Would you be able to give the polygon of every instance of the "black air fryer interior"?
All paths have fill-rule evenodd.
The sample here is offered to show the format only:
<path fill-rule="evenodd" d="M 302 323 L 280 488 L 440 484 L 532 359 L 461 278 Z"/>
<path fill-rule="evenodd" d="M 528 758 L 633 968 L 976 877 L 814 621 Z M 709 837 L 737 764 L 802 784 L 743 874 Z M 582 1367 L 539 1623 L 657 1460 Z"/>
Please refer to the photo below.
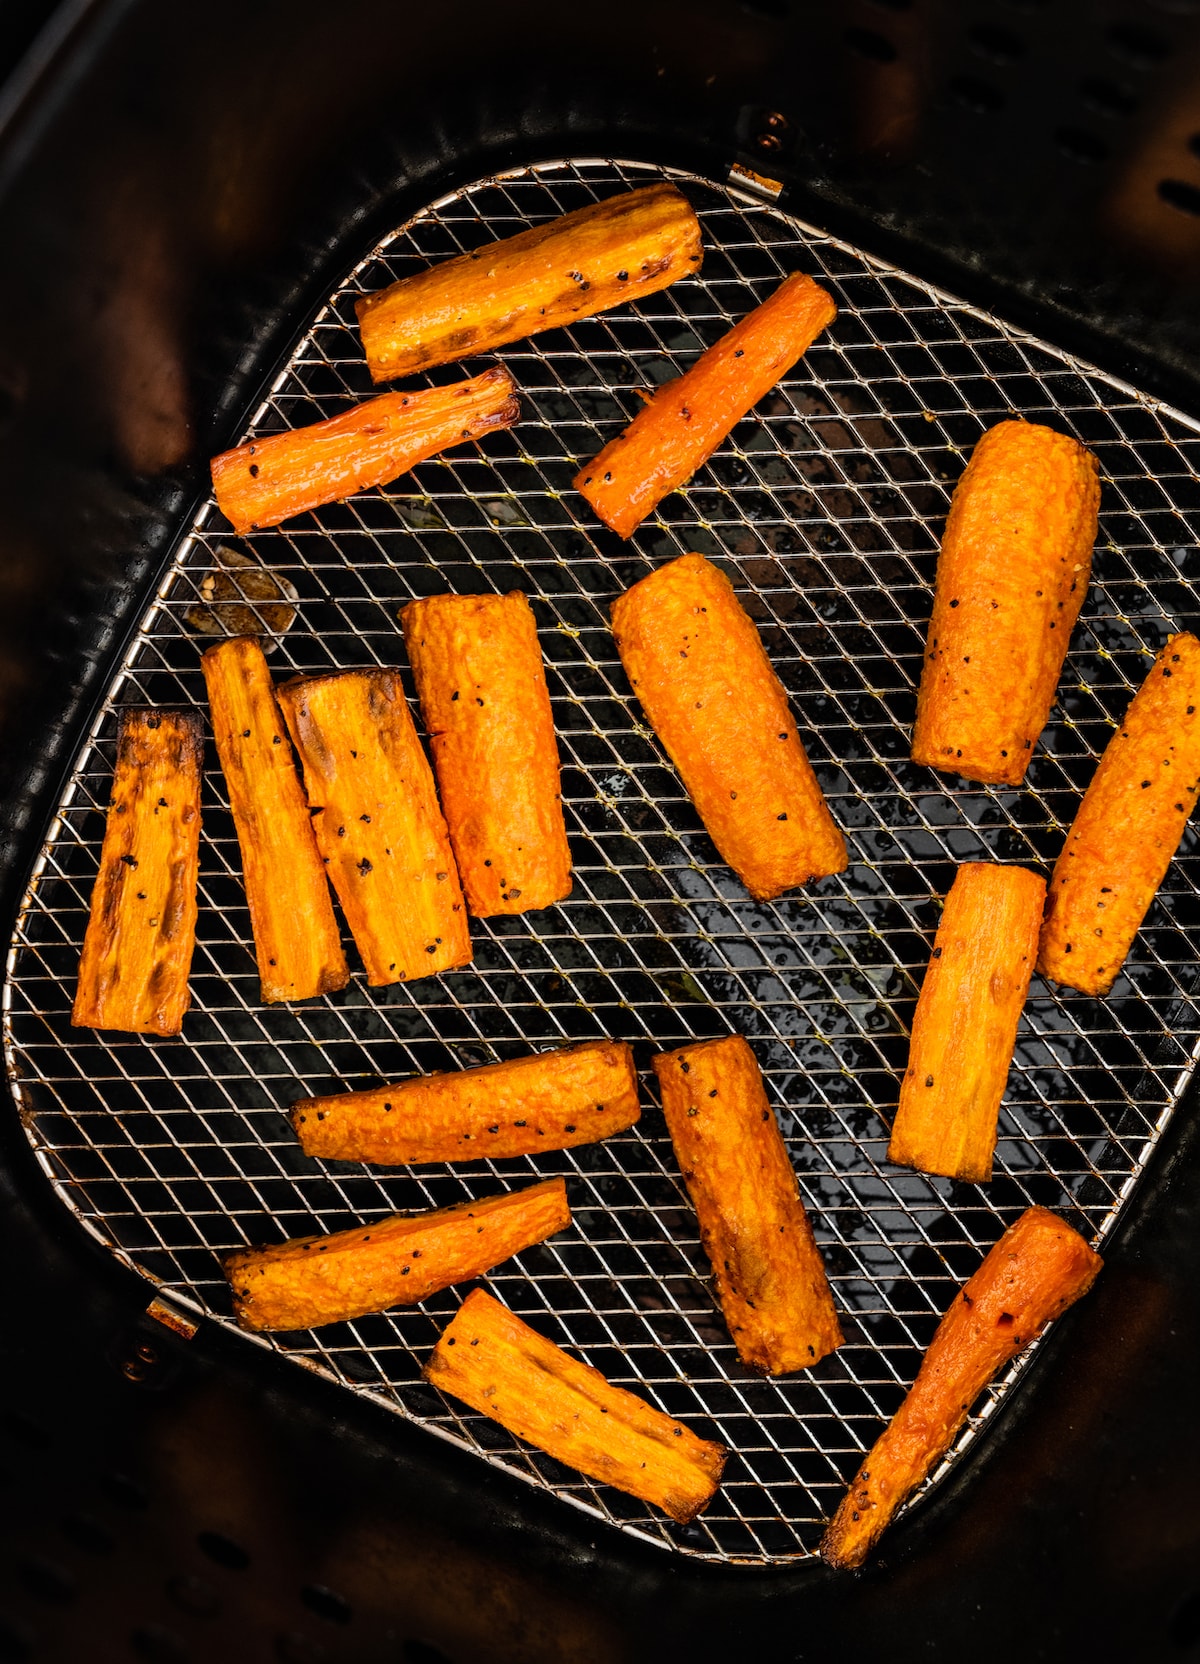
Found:
<path fill-rule="evenodd" d="M 204 489 L 205 458 L 232 439 L 314 304 L 381 233 L 433 198 L 488 171 L 561 155 L 623 155 L 723 178 L 736 157 L 786 183 L 794 211 L 1200 415 L 1200 340 L 1196 332 L 1200 194 L 1200 20 L 1186 0 L 1140 5 L 656 3 L 592 13 L 547 5 L 396 8 L 379 0 L 113 3 L 60 7 L 22 57 L 33 9 L 12 7 L 0 177 L 0 706 L 4 897 L 10 919 L 72 754 L 171 543 Z M 1200 1146 L 1184 1105 L 1110 1248 L 1103 1283 L 1046 1347 L 981 1451 L 893 1533 L 867 1573 L 845 1580 L 811 1564 L 769 1572 L 689 1566 L 631 1542 L 205 1325 L 189 1343 L 143 1315 L 149 1290 L 85 1237 L 51 1193 L 10 1116 L 2 1125 L 7 1362 L 0 1388 L 0 1476 L 8 1481 L 0 1591 L 0 1658 L 576 1662 L 741 1656 L 767 1647 L 780 1658 L 1077 1657 L 1184 1658 L 1200 1648 L 1197 1227 Z"/>

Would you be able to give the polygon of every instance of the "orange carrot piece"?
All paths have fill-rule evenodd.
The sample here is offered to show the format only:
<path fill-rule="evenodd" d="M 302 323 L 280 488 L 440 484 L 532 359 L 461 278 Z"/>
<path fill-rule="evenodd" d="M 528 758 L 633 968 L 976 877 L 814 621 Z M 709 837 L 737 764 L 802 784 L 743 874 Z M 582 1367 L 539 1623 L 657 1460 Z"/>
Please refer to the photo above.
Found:
<path fill-rule="evenodd" d="M 251 1331 L 306 1329 L 416 1303 L 442 1289 L 477 1277 L 518 1253 L 566 1228 L 571 1221 L 563 1178 L 552 1178 L 524 1189 L 414 1215 L 395 1215 L 333 1234 L 306 1237 L 263 1248 L 234 1251 L 223 1257 L 223 1269 L 231 1287 L 238 1324 Z"/>
<path fill-rule="evenodd" d="M 239 534 L 278 523 L 299 514 L 393 480 L 443 450 L 515 424 L 520 414 L 512 377 L 502 367 L 494 367 L 473 378 L 447 387 L 385 394 L 355 406 L 340 415 L 308 427 L 257 438 L 212 459 L 211 470 L 217 504 Z"/>
<path fill-rule="evenodd" d="M 687 554 L 633 585 L 612 607 L 612 623 L 624 668 L 647 716 L 674 763 L 721 856 L 757 899 L 769 899 L 812 879 L 845 870 L 848 852 L 807 758 L 783 689 L 754 627 L 723 573 L 699 554 Z"/>
<path fill-rule="evenodd" d="M 911 752 L 915 762 L 984 782 L 1019 785 L 1050 710 L 1073 629 L 1088 586 L 1100 497 L 1096 458 L 1072 437 L 1025 421 L 1002 421 L 982 436 L 954 493 L 942 543 Z"/>
<path fill-rule="evenodd" d="M 364 350 L 373 380 L 377 382 L 494 349 L 527 336 L 581 319 L 663 288 L 700 267 L 702 256 L 700 226 L 687 199 L 671 184 L 657 184 L 606 199 L 405 278 L 356 302 Z"/>
<path fill-rule="evenodd" d="M 317 844 L 373 987 L 430 975 L 468 963 L 472 956 L 467 917 L 445 823 L 438 805 L 432 772 L 416 734 L 399 675 L 379 669 L 295 680 L 277 689 L 280 705 L 301 761 Z"/>
<path fill-rule="evenodd" d="M 753 1053 L 743 1036 L 734 1035 L 655 1056 L 652 1063 L 661 1085 L 664 1114 L 678 1161 L 699 1219 L 701 1239 L 713 1268 L 722 1309 L 743 1364 L 772 1376 L 808 1367 L 843 1343 L 824 1265 L 798 1192 L 795 1173 L 768 1101 Z"/>
<path fill-rule="evenodd" d="M 364 1091 L 302 1100 L 293 1105 L 290 1118 L 306 1155 L 396 1165 L 511 1157 L 598 1141 L 633 1125 L 639 1118 L 637 1077 L 628 1043 L 600 1039 L 563 1049 L 461 1071 L 435 1074 Z"/>
<path fill-rule="evenodd" d="M 659 1507 L 682 1524 L 692 1520 L 716 1493 L 727 1452 L 721 1444 L 704 1440 L 634 1394 L 612 1385 L 595 1369 L 572 1356 L 535 1331 L 483 1290 L 474 1290 L 442 1335 L 423 1371 L 425 1379 L 566 1465 Z"/>
<path fill-rule="evenodd" d="M 409 603 L 401 618 L 450 835 L 470 913 L 479 917 L 539 910 L 567 897 L 572 889 L 571 862 L 561 804 L 559 761 L 550 702 L 533 611 L 523 593 L 503 595 L 441 595 Z"/>
<path fill-rule="evenodd" d="M 1050 882 L 1037 969 L 1046 977 L 1088 994 L 1104 996 L 1111 988 L 1177 849 L 1200 790 L 1200 640 L 1185 631 L 1170 638 L 1129 707 L 1122 725 L 1112 736 L 1078 810 Z"/>
<path fill-rule="evenodd" d="M 112 794 L 84 942 L 71 1021 L 76 1026 L 169 1036 L 178 1034 L 190 1002 L 188 979 L 195 941 L 203 742 L 200 718 L 192 712 L 143 710 L 126 712 L 121 721 Z"/>
<path fill-rule="evenodd" d="M 783 280 L 771 296 L 705 351 L 684 375 L 661 386 L 622 433 L 581 469 L 573 482 L 604 524 L 626 539 L 662 499 L 687 481 L 709 458 L 738 422 L 789 370 L 837 314 L 834 300 L 806 275 L 795 272 Z"/>
<path fill-rule="evenodd" d="M 1050 1322 L 1089 1290 L 1103 1262 L 1076 1232 L 1042 1207 L 1030 1208 L 1008 1229 L 955 1299 L 938 1328 L 907 1397 L 866 1458 L 824 1535 L 819 1551 L 827 1563 L 840 1569 L 860 1566 L 901 1504 L 945 1454 L 965 1421 L 973 1402 L 995 1373 L 1028 1346 Z"/>
<path fill-rule="evenodd" d="M 1018 1025 L 1035 963 L 1046 890 L 1045 880 L 1023 868 L 993 863 L 967 863 L 959 867 L 947 898 L 914 1017 L 909 1058 L 887 1155 L 891 1162 L 973 1183 L 990 1180 L 999 1110 L 1012 1059 Z"/>
<path fill-rule="evenodd" d="M 258 640 L 244 635 L 221 642 L 202 656 L 214 735 L 229 794 L 238 839 L 264 1002 L 300 1000 L 344 987 L 350 978 L 325 872 L 266 660 Z"/>

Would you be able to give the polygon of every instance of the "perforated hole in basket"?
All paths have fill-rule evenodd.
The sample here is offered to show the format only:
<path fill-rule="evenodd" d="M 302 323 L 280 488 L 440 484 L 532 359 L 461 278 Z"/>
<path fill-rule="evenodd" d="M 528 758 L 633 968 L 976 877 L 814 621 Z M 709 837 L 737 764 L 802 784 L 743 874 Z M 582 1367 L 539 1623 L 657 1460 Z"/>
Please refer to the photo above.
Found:
<path fill-rule="evenodd" d="M 205 773 L 199 933 L 184 1035 L 171 1043 L 71 1029 L 69 1009 L 109 792 L 120 709 L 205 704 L 194 623 L 229 530 L 210 503 L 200 509 L 113 684 L 31 882 L 11 954 L 6 1004 L 8 1063 L 31 1142 L 63 1199 L 114 1252 L 193 1307 L 231 1322 L 217 1251 L 485 1194 L 537 1174 L 567 1175 L 573 1228 L 493 1273 L 494 1292 L 541 1331 L 734 1451 L 717 1499 L 686 1529 L 540 1455 L 420 1382 L 419 1367 L 461 1296 L 267 1343 L 649 1541 L 709 1558 L 761 1561 L 809 1553 L 848 1476 L 897 1404 L 944 1307 L 1006 1225 L 1030 1202 L 1057 1208 L 1091 1237 L 1107 1232 L 1188 1077 L 1200 1030 L 1196 835 L 1190 831 L 1109 1001 L 1056 994 L 1035 978 L 1002 1114 L 994 1182 L 970 1187 L 890 1168 L 884 1154 L 912 1012 L 942 898 L 960 861 L 988 857 L 1048 868 L 1114 722 L 1171 630 L 1199 625 L 1200 440 L 1190 422 L 1076 361 L 779 212 L 688 175 L 673 174 L 701 211 L 706 251 L 702 273 L 638 304 L 503 350 L 523 399 L 519 426 L 421 466 L 407 479 L 245 540 L 239 548 L 295 590 L 296 622 L 275 641 L 275 674 L 404 662 L 395 611 L 416 594 L 519 588 L 532 598 L 549 669 L 575 869 L 573 898 L 543 914 L 473 923 L 474 965 L 443 977 L 369 992 L 359 976 L 344 992 L 295 1008 L 260 1005 L 235 837 L 215 759 Z M 1015 413 L 1072 431 L 1098 454 L 1105 485 L 1094 577 L 1047 730 L 1020 792 L 981 788 L 912 765 L 907 748 L 939 534 L 954 481 L 983 429 Z M 751 902 L 716 853 L 629 694 L 607 624 L 608 603 L 657 563 L 692 548 L 720 560 L 760 628 L 852 856 L 849 871 L 769 904 Z M 653 1049 L 735 1030 L 748 1035 L 769 1084 L 846 1323 L 847 1344 L 810 1373 L 766 1382 L 741 1369 L 722 1323 L 646 1065 Z M 633 1040 L 644 1078 L 640 1127 L 597 1147 L 503 1162 L 380 1172 L 302 1157 L 282 1112 L 296 1097 L 493 1060 L 604 1033 Z M 830 286 L 838 321 L 712 459 L 627 545 L 595 528 L 570 478 L 638 408 L 636 390 L 670 378 L 795 267 Z M 523 169 L 464 189 L 425 210 L 371 253 L 323 309 L 245 432 L 263 433 L 324 418 L 372 392 L 354 328 L 353 297 L 424 265 L 663 173 L 652 166 L 594 160 Z M 991 1388 L 942 1471 L 959 1458 L 1017 1371 Z"/>

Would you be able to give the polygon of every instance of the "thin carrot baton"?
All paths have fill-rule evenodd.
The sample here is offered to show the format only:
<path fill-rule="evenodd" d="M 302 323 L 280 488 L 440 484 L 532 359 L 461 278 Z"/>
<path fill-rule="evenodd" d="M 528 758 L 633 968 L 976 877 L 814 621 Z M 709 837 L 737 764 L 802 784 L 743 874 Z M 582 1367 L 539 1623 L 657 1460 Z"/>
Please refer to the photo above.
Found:
<path fill-rule="evenodd" d="M 1045 879 L 1023 868 L 995 863 L 966 863 L 958 869 L 944 907 L 914 1017 L 909 1057 L 888 1149 L 890 1162 L 971 1182 L 990 1180 L 999 1111 L 1012 1060 L 1018 1026 L 1034 967 L 1046 891 Z"/>
<path fill-rule="evenodd" d="M 1168 640 L 1108 744 L 1078 810 L 1050 880 L 1037 969 L 1049 979 L 1101 997 L 1111 989 L 1179 845 L 1200 791 L 1200 640 L 1185 631 Z"/>
<path fill-rule="evenodd" d="M 597 1371 L 536 1332 L 483 1290 L 474 1290 L 443 1334 L 423 1371 L 425 1379 L 572 1468 L 659 1507 L 683 1524 L 701 1512 L 716 1492 L 727 1453 L 722 1445 L 704 1439 L 634 1394 L 611 1384 Z"/>
<path fill-rule="evenodd" d="M 76 1026 L 169 1036 L 178 1034 L 190 1002 L 188 979 L 195 944 L 203 740 L 200 717 L 196 713 L 138 709 L 122 716 L 112 792 L 80 964 L 71 1021 Z"/>
<path fill-rule="evenodd" d="M 356 303 L 364 351 L 373 380 L 377 382 L 497 348 L 519 339 L 581 319 L 654 292 L 699 269 L 702 258 L 700 225 L 687 199 L 672 185 L 661 183 L 610 197 L 400 280 Z"/>
<path fill-rule="evenodd" d="M 217 504 L 239 535 L 277 524 L 296 515 L 392 481 L 440 452 L 516 423 L 520 413 L 512 377 L 502 367 L 494 367 L 473 378 L 450 386 L 385 394 L 355 406 L 340 415 L 314 425 L 256 439 L 212 458 L 211 471 Z"/>
<path fill-rule="evenodd" d="M 913 761 L 975 780 L 1018 786 L 1050 712 L 1073 628 L 1087 591 L 1100 500 L 1096 458 L 1072 437 L 1026 421 L 1002 421 L 982 436 L 954 492 L 941 548 L 912 744 Z"/>
<path fill-rule="evenodd" d="M 292 1124 L 306 1154 L 326 1159 L 362 1161 L 385 1165 L 410 1165 L 520 1156 L 599 1141 L 633 1125 L 639 1118 L 638 1086 L 630 1045 L 607 1038 L 470 1069 L 437 1073 L 366 1090 L 299 1100 L 290 1111 Z"/>
<path fill-rule="evenodd" d="M 1046 1325 L 1089 1290 L 1103 1265 L 1101 1259 L 1077 1233 L 1045 1209 L 1036 1206 L 1028 1210 L 1007 1230 L 960 1292 L 939 1325 L 908 1396 L 863 1463 L 821 1540 L 820 1555 L 831 1566 L 845 1569 L 860 1566 L 902 1503 L 950 1448 L 977 1397 L 995 1373 L 1034 1341 Z"/>
<path fill-rule="evenodd" d="M 837 315 L 833 298 L 803 273 L 794 273 L 783 280 L 771 296 L 705 351 L 683 376 L 663 384 L 625 430 L 577 473 L 574 484 L 603 523 L 626 539 L 662 499 L 687 481 L 720 445 L 740 419 L 782 378 Z"/>
<path fill-rule="evenodd" d="M 473 1279 L 525 1249 L 566 1228 L 571 1221 L 563 1179 L 553 1178 L 521 1190 L 415 1215 L 397 1215 L 337 1233 L 294 1239 L 278 1245 L 232 1252 L 222 1260 L 240 1326 L 253 1331 L 304 1329 L 417 1303 L 441 1289 Z"/>
<path fill-rule="evenodd" d="M 350 978 L 324 866 L 316 844 L 312 822 L 266 660 L 258 640 L 243 636 L 220 642 L 202 656 L 214 736 L 227 786 L 238 841 L 264 1002 L 300 1000 L 344 987 Z"/>

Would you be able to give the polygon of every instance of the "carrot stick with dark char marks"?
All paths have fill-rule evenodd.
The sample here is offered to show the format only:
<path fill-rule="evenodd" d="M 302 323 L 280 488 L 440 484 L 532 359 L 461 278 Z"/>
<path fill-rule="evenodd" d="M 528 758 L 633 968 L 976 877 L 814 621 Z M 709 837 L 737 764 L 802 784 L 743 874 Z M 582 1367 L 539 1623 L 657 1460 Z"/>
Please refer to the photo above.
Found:
<path fill-rule="evenodd" d="M 662 385 L 625 430 L 577 473 L 574 484 L 603 523 L 626 539 L 662 499 L 687 481 L 720 445 L 740 419 L 782 378 L 837 315 L 832 297 L 803 273 L 794 273 L 784 279 L 770 297 L 707 349 L 683 376 Z"/>
<path fill-rule="evenodd" d="M 191 712 L 142 710 L 126 712 L 121 721 L 113 788 L 83 946 L 71 1022 L 77 1026 L 170 1036 L 178 1034 L 190 1002 L 188 979 L 195 941 L 203 741 L 199 716 Z"/>
<path fill-rule="evenodd" d="M 479 353 L 584 318 L 664 288 L 701 267 L 702 249 L 699 222 L 687 199 L 672 185 L 662 183 L 610 197 L 406 277 L 356 303 L 364 350 L 373 380 L 378 382 Z"/>
<path fill-rule="evenodd" d="M 441 1337 L 423 1372 L 425 1379 L 566 1465 L 659 1507 L 680 1523 L 687 1523 L 705 1508 L 717 1490 L 727 1453 L 722 1445 L 704 1439 L 634 1394 L 611 1384 L 595 1369 L 556 1346 L 481 1289 L 472 1292 Z"/>
<path fill-rule="evenodd" d="M 478 1277 L 515 1254 L 566 1228 L 571 1221 L 563 1178 L 553 1178 L 521 1190 L 415 1215 L 395 1216 L 333 1234 L 294 1239 L 275 1246 L 236 1251 L 224 1257 L 223 1268 L 232 1290 L 237 1320 L 242 1327 L 254 1331 L 310 1328 L 416 1303 L 446 1287 Z"/>
<path fill-rule="evenodd" d="M 996 1373 L 1035 1340 L 1044 1327 L 1089 1290 L 1103 1264 L 1100 1258 L 1074 1230 L 1042 1207 L 1032 1207 L 1007 1230 L 957 1296 L 938 1327 L 907 1397 L 864 1461 L 824 1535 L 819 1552 L 829 1565 L 846 1570 L 861 1565 L 902 1503 L 950 1448 L 978 1395 Z"/>
<path fill-rule="evenodd" d="M 639 1116 L 637 1077 L 629 1044 L 607 1039 L 464 1070 L 422 1076 L 368 1090 L 301 1100 L 291 1108 L 291 1122 L 307 1155 L 393 1165 L 512 1157 L 599 1141 L 634 1124 Z"/>
<path fill-rule="evenodd" d="M 355 406 L 340 415 L 311 426 L 257 438 L 212 459 L 211 469 L 217 504 L 239 535 L 275 524 L 302 513 L 389 482 L 442 451 L 514 424 L 520 415 L 512 377 L 502 367 L 494 367 L 473 378 L 450 386 L 385 394 Z"/>
<path fill-rule="evenodd" d="M 653 1057 L 668 1130 L 700 1224 L 701 1239 L 714 1271 L 721 1307 L 743 1364 L 773 1376 L 809 1367 L 839 1346 L 843 1339 L 822 1258 L 798 1192 L 796 1175 L 766 1095 L 757 1063 L 746 1039 L 736 1034 Z"/>
<path fill-rule="evenodd" d="M 1168 640 L 1111 739 L 1076 814 L 1050 881 L 1037 969 L 1048 978 L 1088 994 L 1103 996 L 1111 989 L 1179 845 L 1200 791 L 1200 639 L 1185 631 Z"/>

